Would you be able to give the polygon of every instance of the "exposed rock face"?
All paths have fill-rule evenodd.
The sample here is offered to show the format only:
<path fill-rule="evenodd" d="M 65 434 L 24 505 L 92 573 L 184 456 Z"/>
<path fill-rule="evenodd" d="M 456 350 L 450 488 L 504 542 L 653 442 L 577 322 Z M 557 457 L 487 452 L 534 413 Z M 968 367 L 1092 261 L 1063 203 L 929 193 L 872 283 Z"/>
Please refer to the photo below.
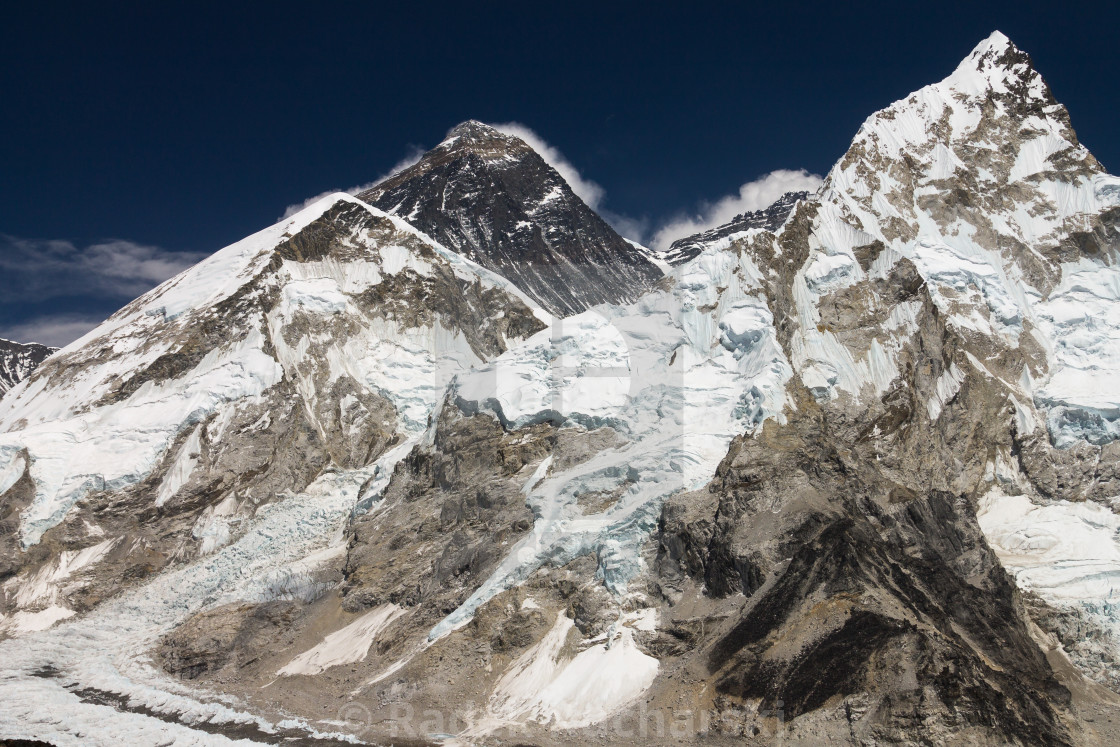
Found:
<path fill-rule="evenodd" d="M 502 281 L 433 245 L 406 225 L 348 197 L 336 197 L 215 256 L 124 308 L 89 345 L 53 359 L 32 378 L 37 387 L 7 399 L 3 419 L 9 430 L 0 440 L 12 481 L 4 484 L 4 524 L 12 529 L 0 538 L 1 610 L 12 618 L 4 628 L 17 631 L 45 609 L 64 616 L 87 609 L 172 565 L 212 553 L 238 537 L 243 526 L 268 504 L 304 490 L 327 471 L 362 469 L 427 424 L 427 411 L 454 372 L 501 354 L 508 343 L 542 329 L 543 323 Z M 183 294 L 212 293 L 205 301 L 183 308 Z M 150 440 L 141 449 L 130 446 L 139 430 Z M 209 276 L 226 285 L 215 292 Z M 293 593 L 317 594 L 315 585 Z"/>
<path fill-rule="evenodd" d="M 21 343 L 0 339 L 0 397 L 2 397 L 18 383 L 29 376 L 46 358 L 57 350 L 37 343 Z"/>
<path fill-rule="evenodd" d="M 418 448 L 400 463 L 376 513 L 354 519 L 343 587 L 343 607 L 354 612 L 388 602 L 411 608 L 423 603 L 438 614 L 446 614 L 458 607 L 494 569 L 506 550 L 532 526 L 533 518 L 524 500 L 523 486 L 533 470 L 523 473 L 527 465 L 534 467 L 550 453 L 556 440 L 556 428 L 543 424 L 529 428 L 512 437 L 489 415 L 465 416 L 448 403 L 440 411 L 431 448 Z"/>
<path fill-rule="evenodd" d="M 701 585 L 708 595 L 728 598 L 732 623 L 714 624 L 691 640 L 691 655 L 704 658 L 716 713 L 782 709 L 794 733 L 805 738 L 908 741 L 922 733 L 936 741 L 967 734 L 980 741 L 1061 744 L 1073 740 L 1062 720 L 1071 696 L 1056 680 L 1035 641 L 1013 583 L 985 542 L 975 518 L 977 494 L 984 489 L 984 468 L 989 450 L 1010 445 L 1009 411 L 999 386 L 986 379 L 967 380 L 940 418 L 931 422 L 923 404 L 933 383 L 920 370 L 931 357 L 951 356 L 960 343 L 936 309 L 912 264 L 902 259 L 889 286 L 901 292 L 897 302 L 917 302 L 917 332 L 903 350 L 905 377 L 857 412 L 841 402 L 819 403 L 805 390 L 787 424 L 767 423 L 758 437 L 736 441 L 707 495 L 685 494 L 667 503 L 659 533 L 658 571 L 669 600 L 684 600 Z"/>
<path fill-rule="evenodd" d="M 294 602 L 275 601 L 258 605 L 234 604 L 198 614 L 179 627 L 164 640 L 160 652 L 163 668 L 171 674 L 190 680 L 226 672 L 235 677 L 270 651 L 286 647 L 295 636 L 294 624 L 301 606 Z"/>
<path fill-rule="evenodd" d="M 620 236 L 576 196 L 562 177 L 522 140 L 475 121 L 468 121 L 451 130 L 447 139 L 411 167 L 359 195 L 362 200 L 402 218 L 447 247 L 510 279 L 548 311 L 561 316 L 579 312 L 599 304 L 634 301 L 661 277 L 661 272 L 637 249 Z"/>
<path fill-rule="evenodd" d="M 785 194 L 767 208 L 738 215 L 726 224 L 697 234 L 679 239 L 673 242 L 668 249 L 657 256 L 672 265 L 680 265 L 696 257 L 707 248 L 719 246 L 724 247 L 729 246 L 732 241 L 743 237 L 748 231 L 761 230 L 776 232 L 782 227 L 798 203 L 809 198 L 809 192 L 790 192 Z"/>

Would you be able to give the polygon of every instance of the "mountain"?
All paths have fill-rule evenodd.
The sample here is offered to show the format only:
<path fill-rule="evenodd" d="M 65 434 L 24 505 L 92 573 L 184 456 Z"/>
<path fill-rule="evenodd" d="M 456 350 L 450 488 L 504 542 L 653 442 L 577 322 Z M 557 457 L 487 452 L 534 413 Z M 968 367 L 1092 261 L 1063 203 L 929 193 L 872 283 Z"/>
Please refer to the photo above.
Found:
<path fill-rule="evenodd" d="M 549 315 L 532 308 L 508 282 L 441 248 L 406 224 L 348 196 L 334 195 L 224 250 L 139 298 L 86 336 L 53 356 L 5 399 L 0 418 L 0 486 L 5 492 L 5 531 L 0 543 L 3 627 L 10 631 L 28 630 L 74 614 L 159 571 L 214 552 L 236 536 L 238 525 L 287 495 L 299 493 L 344 471 L 362 487 L 366 466 L 421 432 L 448 379 L 503 352 L 508 344 L 544 327 Z M 78 570 L 95 562 L 102 571 L 96 579 L 81 579 Z"/>
<path fill-rule="evenodd" d="M 342 743 L 630 744 L 634 743 L 1090 745 L 1120 741 L 1120 403 L 1120 182 L 1091 157 L 1027 55 L 998 32 L 979 44 L 951 75 L 869 116 L 815 195 L 791 196 L 765 220 L 746 217 L 689 241 L 665 277 L 628 297 L 555 317 L 536 299 L 547 278 L 534 263 L 508 274 L 484 268 L 482 250 L 417 217 L 492 168 L 473 149 L 491 134 L 472 124 L 435 150 L 409 179 L 415 206 L 392 214 L 348 195 L 333 195 L 221 252 L 141 298 L 46 362 L 0 404 L 0 658 L 0 737 L 60 741 Z M 449 205 L 446 226 L 493 226 L 491 202 Z M 569 199 L 555 226 L 581 226 L 587 206 Z M 433 196 L 416 184 L 461 158 L 456 178 L 432 177 Z M 500 136 L 495 154 L 520 142 Z"/>
<path fill-rule="evenodd" d="M 750 601 L 709 651 L 710 683 L 730 707 L 781 702 L 802 735 L 850 731 L 853 740 L 913 740 L 907 719 L 922 720 L 922 733 L 940 743 L 972 733 L 1003 743 L 1076 743 L 1088 738 L 1068 717 L 1072 690 L 1114 700 L 1070 673 L 1069 660 L 1102 683 L 1116 686 L 1115 619 L 1106 579 L 1115 573 L 1110 517 L 1120 455 L 1115 446 L 1116 337 L 1119 180 L 1107 174 L 1075 138 L 1069 119 L 1025 55 L 998 32 L 978 46 L 952 75 L 869 117 L 814 199 L 801 204 L 776 237 L 761 233 L 732 248 L 750 255 L 764 279 L 779 339 L 797 376 L 786 390 L 795 404 L 783 422 L 766 422 L 760 438 L 737 438 L 707 495 L 672 498 L 662 521 L 661 556 L 686 590 L 702 580 L 709 595 L 744 593 Z M 1099 530 L 1075 529 L 1088 515 L 1101 516 Z"/>
<path fill-rule="evenodd" d="M 402 218 L 448 248 L 512 280 L 546 310 L 563 317 L 602 304 L 634 301 L 661 277 L 661 272 L 641 253 L 619 235 L 575 195 L 564 179 L 521 139 L 473 120 L 451 129 L 446 139 L 412 166 L 358 195 L 359 199 Z"/>
<path fill-rule="evenodd" d="M 696 257 L 707 248 L 718 245 L 726 247 L 733 241 L 743 237 L 750 230 L 764 230 L 773 233 L 779 230 L 789 217 L 798 203 L 809 198 L 809 192 L 788 192 L 765 209 L 740 214 L 724 225 L 674 241 L 667 250 L 657 254 L 658 258 L 672 265 L 679 265 Z"/>
<path fill-rule="evenodd" d="M 37 366 L 57 349 L 34 343 L 21 343 L 0 339 L 0 398 L 34 371 Z"/>

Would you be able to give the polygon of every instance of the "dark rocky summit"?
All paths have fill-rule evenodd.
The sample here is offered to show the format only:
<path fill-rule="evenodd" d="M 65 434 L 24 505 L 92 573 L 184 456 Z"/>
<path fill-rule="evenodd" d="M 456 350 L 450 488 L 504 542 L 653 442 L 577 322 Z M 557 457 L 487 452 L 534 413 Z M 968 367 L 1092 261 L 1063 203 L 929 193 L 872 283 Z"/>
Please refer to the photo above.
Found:
<path fill-rule="evenodd" d="M 444 245 L 511 280 L 550 312 L 564 317 L 602 303 L 633 302 L 662 276 L 660 271 L 642 253 L 625 240 L 579 198 L 559 174 L 522 140 L 472 120 L 455 127 L 444 142 L 425 155 L 418 163 L 358 195 L 360 199 L 404 219 Z"/>

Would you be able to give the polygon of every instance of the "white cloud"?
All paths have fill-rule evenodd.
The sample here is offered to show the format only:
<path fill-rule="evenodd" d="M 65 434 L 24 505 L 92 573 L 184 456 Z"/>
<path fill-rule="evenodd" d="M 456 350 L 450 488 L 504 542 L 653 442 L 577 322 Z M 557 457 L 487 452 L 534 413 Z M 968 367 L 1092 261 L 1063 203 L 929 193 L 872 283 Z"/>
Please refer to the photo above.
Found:
<path fill-rule="evenodd" d="M 680 216 L 667 222 L 654 233 L 650 241 L 651 248 L 664 251 L 675 240 L 725 224 L 737 215 L 766 208 L 787 192 L 804 191 L 814 192 L 822 184 L 822 178 L 803 169 L 799 170 L 780 169 L 772 172 L 741 186 L 737 194 L 729 195 L 711 203 L 704 203 L 697 214 Z"/>
<path fill-rule="evenodd" d="M 114 239 L 82 247 L 66 240 L 30 240 L 0 234 L 0 303 L 15 313 L 45 302 L 51 306 L 77 310 L 46 315 L 5 324 L 0 331 L 0 336 L 19 341 L 33 341 L 60 347 L 79 337 L 103 321 L 104 315 L 80 310 L 122 305 L 202 260 L 207 254 L 198 252 L 177 252 L 124 240 Z"/>
<path fill-rule="evenodd" d="M 295 214 L 326 196 L 338 192 L 344 192 L 354 195 L 369 189 L 384 180 L 399 173 L 418 162 L 426 151 L 423 147 L 414 144 L 409 146 L 408 153 L 394 165 L 384 174 L 370 182 L 346 189 L 333 189 L 322 192 L 299 203 L 288 205 L 279 220 L 283 220 Z"/>
<path fill-rule="evenodd" d="M 643 244 L 652 224 L 648 217 L 635 218 L 600 207 L 597 213 L 620 235 L 635 242 Z"/>
<path fill-rule="evenodd" d="M 32 240 L 0 235 L 0 284 L 5 302 L 36 301 L 65 296 L 81 296 L 130 300 L 200 261 L 207 255 L 199 252 L 177 252 L 124 240 L 113 239 L 82 248 L 63 240 Z"/>
<path fill-rule="evenodd" d="M 555 148 L 546 142 L 530 128 L 517 122 L 490 125 L 503 133 L 520 138 L 542 157 L 545 161 L 563 177 L 575 194 L 594 210 L 598 210 L 605 194 L 603 188 L 595 182 L 584 178 L 574 166 Z"/>
<path fill-rule="evenodd" d="M 37 318 L 5 326 L 0 337 L 22 342 L 35 342 L 52 347 L 63 347 L 84 335 L 105 320 L 101 316 L 77 314 L 63 314 Z"/>

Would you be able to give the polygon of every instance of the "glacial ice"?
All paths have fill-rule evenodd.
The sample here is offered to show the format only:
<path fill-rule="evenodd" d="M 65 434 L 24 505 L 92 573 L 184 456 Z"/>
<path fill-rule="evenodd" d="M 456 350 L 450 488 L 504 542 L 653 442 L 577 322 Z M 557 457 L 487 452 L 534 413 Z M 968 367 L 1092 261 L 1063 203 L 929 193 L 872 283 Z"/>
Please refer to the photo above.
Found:
<path fill-rule="evenodd" d="M 263 337 L 255 330 L 244 341 L 213 351 L 181 379 L 161 383 L 147 382 L 129 399 L 66 418 L 0 434 L 0 445 L 27 449 L 31 456 L 31 474 L 36 486 L 36 496 L 22 515 L 21 538 L 24 548 L 36 543 L 45 531 L 58 524 L 74 504 L 90 491 L 119 489 L 138 481 L 149 473 L 181 430 L 192 426 L 229 403 L 256 397 L 281 379 L 281 371 L 275 360 L 261 351 Z"/>
<path fill-rule="evenodd" d="M 527 500 L 536 518 L 533 529 L 509 553 L 496 570 L 467 601 L 432 629 L 432 641 L 469 622 L 476 609 L 501 591 L 522 582 L 543 564 L 562 565 L 589 551 L 598 557 L 600 578 L 611 591 L 624 594 L 627 581 L 641 569 L 640 547 L 656 524 L 662 501 L 672 494 L 702 486 L 714 472 L 734 436 L 754 430 L 767 417 L 780 418 L 791 369 L 777 341 L 769 308 L 759 293 L 760 273 L 747 256 L 711 248 L 674 271 L 679 282 L 674 290 L 654 292 L 625 307 L 602 306 L 564 320 L 495 360 L 490 366 L 459 376 L 453 388 L 460 402 L 488 410 L 515 427 L 549 416 L 587 425 L 611 425 L 629 439 L 625 444 L 602 452 L 574 468 L 547 476 L 530 490 Z M 619 489 L 618 502 L 598 514 L 586 515 L 576 504 L 582 493 Z M 571 379 L 587 381 L 587 386 L 572 386 Z"/>
<path fill-rule="evenodd" d="M 1063 606 L 1120 604 L 1120 544 L 1115 540 L 1120 529 L 1120 516 L 1104 506 L 1091 502 L 1053 501 L 1045 505 L 1037 505 L 1024 495 L 1008 496 L 998 487 L 993 487 L 980 503 L 978 517 L 981 528 L 1004 566 L 1015 578 L 1019 585 L 1038 593 L 1049 602 Z M 1113 619 L 1111 625 L 1120 633 L 1120 621 Z"/>
<path fill-rule="evenodd" d="M 263 601 L 273 597 L 277 575 L 312 558 L 322 559 L 345 547 L 341 530 L 362 489 L 376 473 L 391 474 L 394 465 L 415 445 L 415 438 L 385 454 L 377 463 L 361 469 L 325 473 L 303 493 L 260 508 L 243 534 L 229 544 L 189 564 L 158 575 L 152 581 L 109 600 L 86 615 L 0 643 L 0 659 L 6 663 L 0 673 L 0 731 L 8 736 L 46 739 L 61 745 L 81 745 L 96 742 L 219 744 L 236 743 L 224 737 L 189 728 L 195 722 L 251 724 L 267 732 L 275 730 L 268 722 L 219 703 L 203 701 L 180 683 L 151 667 L 146 654 L 158 638 L 183 620 L 202 610 L 242 600 Z M 171 721 L 83 701 L 67 689 L 72 684 L 125 695 L 132 706 L 168 714 Z M 45 666 L 58 674 L 51 677 L 36 676 Z M 295 724 L 312 735 L 319 733 L 303 722 Z M 65 618 L 50 607 L 44 614 Z M 367 498 L 372 504 L 378 497 L 367 490 Z"/>

